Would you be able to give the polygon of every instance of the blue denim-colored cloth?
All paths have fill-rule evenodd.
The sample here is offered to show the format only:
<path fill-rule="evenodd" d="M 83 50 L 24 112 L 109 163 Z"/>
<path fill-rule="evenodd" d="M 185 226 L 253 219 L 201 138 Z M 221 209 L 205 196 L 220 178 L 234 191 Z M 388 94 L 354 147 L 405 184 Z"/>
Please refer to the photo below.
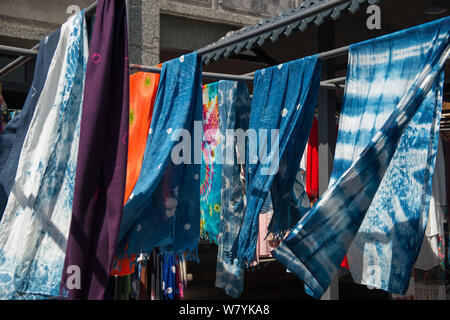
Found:
<path fill-rule="evenodd" d="M 199 180 L 201 157 L 202 116 L 201 66 L 196 51 L 163 64 L 146 147 L 141 172 L 135 187 L 123 211 L 116 253 L 118 258 L 125 254 L 149 253 L 155 247 L 161 247 L 162 252 L 173 252 L 178 253 L 189 252 L 194 253 L 197 249 L 200 226 L 200 187 Z M 186 162 L 175 163 L 172 159 L 180 154 L 186 158 Z M 181 151 L 184 142 L 187 147 Z M 198 124 L 194 131 L 194 121 Z"/>
<path fill-rule="evenodd" d="M 0 220 L 2 216 L 15 178 L 20 155 L 25 138 L 38 101 L 45 82 L 51 61 L 60 37 L 60 29 L 59 29 L 39 42 L 39 52 L 36 61 L 33 81 L 24 104 L 20 113 L 13 118 L 6 126 L 0 135 Z"/>
<path fill-rule="evenodd" d="M 236 298 L 240 296 L 242 292 L 244 284 L 244 266 L 236 259 L 231 260 L 227 255 L 236 239 L 243 218 L 245 197 L 244 191 L 245 185 L 241 178 L 240 169 L 244 164 L 244 154 L 240 153 L 235 140 L 234 135 L 227 135 L 227 129 L 230 133 L 240 129 L 244 131 L 248 129 L 251 100 L 248 89 L 245 83 L 241 82 L 225 81 L 218 81 L 219 128 L 225 140 L 221 145 L 222 159 L 229 159 L 235 161 L 223 161 L 222 167 L 221 188 L 221 210 L 218 243 L 218 252 L 216 270 L 216 277 L 215 286 L 222 289 L 230 296 Z"/>
<path fill-rule="evenodd" d="M 351 46 L 349 58 L 349 67 L 344 106 L 344 119 L 353 121 L 361 127 L 348 136 L 357 135 L 356 140 L 338 148 L 335 163 L 335 174 L 328 189 L 273 253 L 274 257 L 302 280 L 316 298 L 321 297 L 337 273 L 339 266 L 358 232 L 365 237 L 367 223 L 363 221 L 367 218 L 374 236 L 369 238 L 374 251 L 380 249 L 380 269 L 388 274 L 379 275 L 383 280 L 370 282 L 398 294 L 404 294 L 408 286 L 411 261 L 415 261 L 417 250 L 422 242 L 428 207 L 431 177 L 433 172 L 442 98 L 442 69 L 449 52 L 449 18 L 437 21 Z M 385 255 L 385 247 L 389 247 L 384 237 L 392 232 L 397 237 L 391 247 L 392 253 Z M 352 123 L 340 123 L 339 141 L 343 142 Z M 382 109 L 389 110 L 388 115 L 380 118 L 381 126 L 374 126 L 369 119 L 378 115 Z M 383 198 L 386 204 L 377 201 L 377 190 L 382 191 L 386 182 L 391 193 Z M 362 145 L 353 160 L 353 151 L 359 139 L 369 145 Z M 378 219 L 367 213 L 371 204 L 376 206 Z M 390 264 L 392 257 L 397 255 L 397 265 Z M 350 107 L 353 103 L 360 106 L 355 110 Z M 413 197 L 408 188 L 413 188 L 416 193 Z M 402 172 L 397 168 L 403 160 Z M 348 145 L 350 154 L 344 150 Z M 368 130 L 364 130 L 365 125 L 369 125 Z M 344 155 L 351 158 L 344 160 Z M 344 166 L 344 173 L 339 167 Z M 390 279 L 386 284 L 383 279 Z"/>
<path fill-rule="evenodd" d="M 294 193 L 293 191 L 296 175 L 299 170 L 299 164 L 311 130 L 320 82 L 321 70 L 321 62 L 315 55 L 309 57 L 257 71 L 255 76 L 249 128 L 255 130 L 255 137 L 249 137 L 249 142 L 247 146 L 246 161 L 247 204 L 242 225 L 231 255 L 248 264 L 255 260 L 257 239 L 259 228 L 259 213 L 270 191 L 272 195 L 274 214 L 269 226 L 269 231 L 274 234 L 281 235 L 295 225 L 306 210 L 293 204 Z"/>

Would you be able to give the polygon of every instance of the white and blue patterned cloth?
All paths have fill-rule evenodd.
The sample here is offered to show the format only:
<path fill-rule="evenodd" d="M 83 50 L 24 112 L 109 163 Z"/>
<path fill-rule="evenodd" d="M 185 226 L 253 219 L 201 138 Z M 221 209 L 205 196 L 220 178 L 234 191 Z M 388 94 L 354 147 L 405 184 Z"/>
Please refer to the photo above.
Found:
<path fill-rule="evenodd" d="M 58 44 L 52 60 L 46 80 L 23 144 L 15 179 L 0 226 L 0 299 L 36 299 L 59 296 L 61 280 L 68 234 L 71 220 L 73 192 L 77 157 L 85 71 L 88 55 L 88 43 L 84 10 L 62 25 Z"/>
<path fill-rule="evenodd" d="M 256 260 L 256 247 L 259 229 L 259 215 L 270 191 L 272 194 L 272 201 L 274 212 L 269 228 L 270 232 L 276 235 L 281 235 L 294 226 L 305 212 L 298 205 L 297 196 L 298 192 L 294 192 L 294 185 L 299 166 L 300 160 L 307 142 L 312 125 L 320 82 L 322 64 L 316 55 L 308 57 L 265 69 L 259 70 L 255 73 L 254 90 L 251 108 L 249 130 L 255 130 L 253 139 L 250 135 L 246 153 L 246 164 L 247 204 L 242 225 L 232 250 L 231 257 L 236 257 L 243 263 L 248 264 Z"/>
<path fill-rule="evenodd" d="M 123 211 L 116 252 L 118 256 L 145 253 L 150 253 L 154 247 L 160 247 L 163 253 L 190 253 L 192 258 L 196 253 L 200 231 L 200 176 L 202 125 L 202 104 L 201 65 L 196 52 L 169 61 L 163 64 L 147 142 L 140 175 Z M 201 141 L 194 141 L 195 137 Z M 184 159 L 177 159 L 181 155 Z"/>
<path fill-rule="evenodd" d="M 357 265 L 355 259 L 364 259 L 364 279 L 360 281 L 401 295 L 407 290 L 412 264 L 416 258 L 423 238 L 428 210 L 437 143 L 439 121 L 442 104 L 443 65 L 449 53 L 449 41 L 450 19 L 446 18 L 437 21 L 351 46 L 349 56 L 349 66 L 343 111 L 334 164 L 334 172 L 328 189 L 273 253 L 274 257 L 302 280 L 315 298 L 321 297 L 336 274 L 340 264 L 351 244 L 353 249 L 349 252 L 350 267 Z"/>
<path fill-rule="evenodd" d="M 215 286 L 224 290 L 227 295 L 236 298 L 240 296 L 243 290 L 244 284 L 244 265 L 236 259 L 230 260 L 226 253 L 230 251 L 235 241 L 242 223 L 245 205 L 244 183 L 241 179 L 241 174 L 240 169 L 244 162 L 243 155 L 239 153 L 239 148 L 233 135 L 227 135 L 227 130 L 233 132 L 240 129 L 244 131 L 248 129 L 251 100 L 249 92 L 246 84 L 242 82 L 224 81 L 218 81 L 219 128 L 221 133 L 225 138 L 224 143 L 221 144 L 222 155 L 222 159 L 234 159 L 233 163 L 224 162 L 222 166 L 221 189 L 221 208 L 218 243 L 218 253 L 217 257 Z"/>

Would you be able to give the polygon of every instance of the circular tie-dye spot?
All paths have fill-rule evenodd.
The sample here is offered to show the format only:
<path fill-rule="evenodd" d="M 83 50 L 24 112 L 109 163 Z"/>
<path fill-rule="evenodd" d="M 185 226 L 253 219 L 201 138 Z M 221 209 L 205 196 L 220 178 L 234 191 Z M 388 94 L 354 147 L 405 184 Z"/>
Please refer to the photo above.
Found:
<path fill-rule="evenodd" d="M 93 53 L 92 58 L 93 63 L 97 64 L 101 62 L 102 56 L 98 53 Z"/>

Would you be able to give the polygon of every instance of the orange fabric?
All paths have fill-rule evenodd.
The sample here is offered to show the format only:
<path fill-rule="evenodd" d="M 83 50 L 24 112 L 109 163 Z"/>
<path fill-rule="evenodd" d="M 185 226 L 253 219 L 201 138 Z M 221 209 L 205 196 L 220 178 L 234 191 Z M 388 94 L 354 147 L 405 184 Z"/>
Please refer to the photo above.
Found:
<path fill-rule="evenodd" d="M 132 192 L 139 177 L 141 169 L 149 130 L 152 118 L 153 109 L 159 83 L 160 75 L 156 73 L 138 72 L 129 76 L 129 126 L 128 149 L 126 184 L 124 203 L 125 204 Z M 134 273 L 136 258 L 134 254 L 130 257 L 127 255 L 114 258 L 112 269 L 110 273 L 112 275 L 124 276 Z M 162 67 L 161 63 L 158 67 Z"/>
<path fill-rule="evenodd" d="M 140 172 L 144 155 L 150 124 L 160 76 L 159 74 L 155 73 L 138 72 L 130 76 L 129 86 L 130 88 L 130 102 L 129 106 L 130 110 L 128 153 L 127 169 L 126 186 L 124 204 L 131 194 L 138 179 Z"/>

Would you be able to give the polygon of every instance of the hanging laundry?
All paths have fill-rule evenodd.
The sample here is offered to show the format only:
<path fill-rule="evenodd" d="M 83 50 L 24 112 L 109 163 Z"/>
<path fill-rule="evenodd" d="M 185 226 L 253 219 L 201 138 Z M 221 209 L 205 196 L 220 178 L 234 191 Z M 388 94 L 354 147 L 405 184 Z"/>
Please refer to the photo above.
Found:
<path fill-rule="evenodd" d="M 239 297 L 242 293 L 244 282 L 244 266 L 236 259 L 231 259 L 228 254 L 231 250 L 236 239 L 242 222 L 245 205 L 245 176 L 243 170 L 245 149 L 240 146 L 233 133 L 247 131 L 249 124 L 249 118 L 251 101 L 249 92 L 245 82 L 218 81 L 218 90 L 219 130 L 225 138 L 221 146 L 221 150 L 223 162 L 221 176 L 221 210 L 219 230 L 215 286 L 224 290 L 226 294 L 232 297 Z"/>
<path fill-rule="evenodd" d="M 307 149 L 307 156 L 306 179 L 306 191 L 311 202 L 314 203 L 319 197 L 319 173 L 318 142 L 318 121 L 316 117 L 314 117 L 312 126 L 308 142 Z"/>
<path fill-rule="evenodd" d="M 247 205 L 238 238 L 233 247 L 232 256 L 246 263 L 250 263 L 255 260 L 256 246 L 258 231 L 258 216 L 270 190 L 274 212 L 269 228 L 270 232 L 281 238 L 284 233 L 289 230 L 310 207 L 304 208 L 292 202 L 293 191 L 296 175 L 299 170 L 299 164 L 310 133 L 316 104 L 321 72 L 321 62 L 316 55 L 291 62 L 261 70 L 255 72 L 254 89 L 250 118 L 249 130 L 254 130 L 255 137 L 249 139 L 246 156 Z"/>
<path fill-rule="evenodd" d="M 445 252 L 445 246 L 443 249 L 441 245 L 445 245 L 445 241 L 443 241 L 444 233 L 444 225 L 446 200 L 445 169 L 444 153 L 441 138 L 439 137 L 434 174 L 432 180 L 432 190 L 429 211 L 428 221 L 426 225 L 425 235 L 417 259 L 414 264 L 415 269 L 428 270 L 439 265 L 442 259 L 439 254 Z"/>
<path fill-rule="evenodd" d="M 142 165 L 148 133 L 152 118 L 153 108 L 159 81 L 160 74 L 154 73 L 138 72 L 130 76 L 130 113 L 127 168 L 127 174 L 125 196 L 125 204 L 128 199 L 137 181 Z M 121 259 L 114 258 L 111 275 L 125 275 L 135 273 L 134 269 L 136 257 L 134 253 L 129 257 L 124 254 Z"/>
<path fill-rule="evenodd" d="M 39 42 L 39 50 L 35 65 L 34 77 L 25 102 L 19 115 L 7 124 L 0 136 L 0 219 L 3 214 L 15 178 L 20 155 L 25 138 L 38 101 L 42 91 L 52 59 L 60 37 L 60 28 Z"/>
<path fill-rule="evenodd" d="M 69 19 L 61 28 L 60 40 L 54 54 L 49 71 L 26 135 L 18 163 L 17 172 L 0 226 L 0 272 L 2 280 L 0 287 L 0 298 L 5 299 L 26 299 L 55 297 L 59 296 L 67 240 L 71 218 L 74 182 L 77 160 L 80 122 L 83 99 L 84 79 L 88 55 L 88 46 L 85 17 L 83 11 Z"/>
<path fill-rule="evenodd" d="M 194 138 L 201 137 L 201 113 L 202 109 L 201 98 L 201 64 L 195 51 L 163 64 L 150 130 L 140 175 L 135 187 L 124 209 L 118 241 L 117 255 L 118 259 L 125 254 L 150 252 L 154 247 L 159 247 L 162 252 L 180 253 L 189 252 L 192 259 L 196 253 L 200 228 L 200 186 L 199 182 L 201 152 L 196 152 L 196 146 L 201 146 Z M 194 145 L 193 152 L 187 149 Z M 195 124 L 200 124 L 194 130 Z M 181 137 L 182 141 L 177 143 Z"/>
<path fill-rule="evenodd" d="M 202 164 L 200 171 L 200 195 L 201 225 L 200 238 L 204 239 L 208 239 L 217 243 L 219 231 L 221 206 L 221 194 L 222 164 L 221 153 L 215 150 L 220 150 L 224 134 L 219 129 L 218 87 L 218 82 L 214 83 L 203 85 L 203 118 Z"/>
<path fill-rule="evenodd" d="M 125 1 L 111 1 L 99 0 L 97 5 L 92 35 L 90 43 L 89 59 L 86 72 L 86 81 L 80 135 L 80 143 L 73 199 L 74 203 L 62 282 L 65 286 L 68 278 L 72 273 L 66 271 L 73 265 L 80 267 L 81 281 L 80 287 L 66 288 L 69 299 L 102 299 L 108 283 L 122 213 L 126 179 L 127 153 L 129 114 L 129 85 L 128 46 Z"/>
<path fill-rule="evenodd" d="M 129 123 L 128 151 L 127 166 L 127 175 L 125 197 L 124 204 L 127 201 L 138 179 L 142 164 L 149 130 L 152 118 L 153 108 L 158 86 L 160 75 L 157 73 L 138 72 L 130 76 L 129 84 L 130 88 L 130 99 L 129 110 L 130 114 Z"/>
<path fill-rule="evenodd" d="M 339 128 L 338 145 L 334 165 L 335 173 L 328 189 L 272 254 L 291 271 L 303 280 L 316 298 L 321 297 L 337 273 L 339 266 L 349 247 L 358 248 L 365 242 L 368 252 L 359 257 L 368 266 L 364 272 L 364 282 L 358 275 L 355 259 L 348 255 L 352 275 L 357 282 L 387 290 L 397 294 L 404 294 L 408 288 L 412 266 L 422 241 L 426 219 L 422 211 L 428 212 L 430 181 L 433 171 L 437 139 L 436 130 L 429 129 L 439 123 L 442 98 L 443 73 L 442 68 L 449 53 L 449 35 L 450 19 L 442 19 L 437 21 L 351 46 L 349 56 L 348 84 Z M 377 189 L 383 191 L 382 180 L 395 187 L 380 204 L 376 198 Z M 396 172 L 396 161 L 407 160 L 402 169 L 413 167 L 415 172 L 413 176 Z M 407 187 L 416 188 L 413 196 L 402 199 L 397 191 L 408 192 Z M 389 229 L 395 237 L 395 248 L 390 247 L 387 237 Z M 352 123 L 363 123 L 366 127 L 355 130 Z M 374 217 L 367 213 L 371 204 L 375 206 Z M 415 152 L 421 149 L 427 155 L 424 159 Z M 407 156 L 395 157 L 402 154 L 404 150 L 409 150 Z M 396 203 L 394 212 L 390 211 Z M 418 209 L 416 201 L 420 202 Z"/>

